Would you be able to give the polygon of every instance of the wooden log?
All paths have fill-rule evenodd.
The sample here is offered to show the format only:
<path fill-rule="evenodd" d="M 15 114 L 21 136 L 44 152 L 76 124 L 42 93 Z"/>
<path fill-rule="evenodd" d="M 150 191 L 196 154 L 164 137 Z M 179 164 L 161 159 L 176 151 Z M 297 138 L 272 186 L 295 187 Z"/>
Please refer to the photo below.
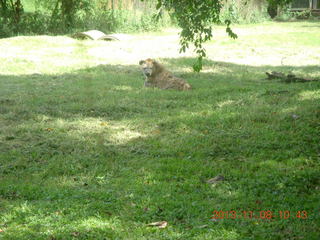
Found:
<path fill-rule="evenodd" d="M 283 73 L 279 72 L 272 71 L 271 73 L 267 72 L 266 71 L 267 79 L 270 80 L 275 79 L 279 79 L 283 81 L 288 83 L 295 82 L 304 82 L 319 81 L 319 79 L 315 79 L 302 77 L 297 77 L 296 75 L 292 74 L 287 74 L 287 75 Z"/>
<path fill-rule="evenodd" d="M 271 73 L 267 72 L 266 73 L 268 77 L 269 80 L 273 79 L 277 79 L 278 78 L 282 79 L 286 77 L 285 74 L 284 74 L 280 72 L 278 72 L 272 71 Z"/>

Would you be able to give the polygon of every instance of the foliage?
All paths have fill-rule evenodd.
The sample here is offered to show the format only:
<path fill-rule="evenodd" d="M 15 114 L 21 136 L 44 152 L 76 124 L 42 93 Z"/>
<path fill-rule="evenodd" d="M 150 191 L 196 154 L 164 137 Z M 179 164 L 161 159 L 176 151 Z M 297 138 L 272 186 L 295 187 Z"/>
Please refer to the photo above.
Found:
<path fill-rule="evenodd" d="M 86 0 L 76 1 L 52 0 L 44 1 L 38 0 L 31 3 L 30 0 L 27 3 L 28 11 L 22 12 L 18 22 L 14 21 L 10 5 L 7 8 L 11 11 L 1 12 L 0 25 L 0 36 L 5 37 L 20 34 L 30 35 L 37 34 L 63 34 L 92 29 L 98 29 L 107 33 L 118 31 L 125 32 L 150 31 L 157 30 L 162 27 L 170 24 L 170 18 L 167 13 L 163 13 L 163 17 L 159 21 L 155 21 L 155 16 L 156 10 L 154 2 L 149 2 L 129 10 L 120 7 L 121 5 L 114 9 L 110 7 L 108 0 L 102 0 L 90 1 Z M 2 3 L 8 3 L 10 2 L 2 0 Z"/>
<path fill-rule="evenodd" d="M 21 15 L 23 12 L 23 7 L 21 3 L 21 0 L 0 0 L 1 9 L 0 10 L 0 16 L 4 17 L 5 18 L 11 18 L 13 22 L 19 22 Z"/>
<path fill-rule="evenodd" d="M 282 7 L 287 5 L 291 3 L 293 0 L 267 0 L 267 1 L 270 7 L 271 6 L 278 6 Z"/>
<path fill-rule="evenodd" d="M 89 14 L 93 7 L 93 1 L 87 0 L 46 0 L 48 1 L 37 0 L 36 4 L 38 8 L 42 8 L 47 10 L 51 14 L 50 21 L 50 30 L 54 32 L 59 32 L 59 33 L 68 31 L 75 26 L 76 21 L 83 18 L 88 14 Z"/>
<path fill-rule="evenodd" d="M 220 15 L 220 11 L 222 7 L 220 0 L 205 0 L 207 1 L 199 0 L 190 1 L 188 0 L 177 1 L 171 0 L 158 0 L 157 8 L 160 9 L 163 7 L 171 12 L 171 13 L 177 20 L 178 25 L 182 28 L 180 35 L 181 52 L 185 52 L 191 42 L 194 45 L 196 54 L 198 55 L 198 59 L 193 66 L 193 69 L 198 73 L 202 68 L 202 59 L 206 56 L 206 52 L 203 44 L 211 39 L 213 35 L 212 28 L 212 24 L 221 24 Z M 233 33 L 230 27 L 231 22 L 228 18 L 225 22 L 227 26 L 226 30 L 230 37 L 235 38 L 238 36 Z"/>
<path fill-rule="evenodd" d="M 151 9 L 148 11 L 133 10 L 119 9 L 112 10 L 107 10 L 101 11 L 97 10 L 93 11 L 91 15 L 86 18 L 85 21 L 78 23 L 78 25 L 83 26 L 88 29 L 96 28 L 101 30 L 107 33 L 114 32 L 132 32 L 153 31 L 158 30 L 163 27 L 171 25 L 170 18 L 167 13 L 158 21 L 156 21 L 154 16 L 155 12 Z"/>
<path fill-rule="evenodd" d="M 265 21 L 269 19 L 271 19 L 270 18 L 267 13 L 266 9 L 267 5 L 265 1 L 255 0 L 248 1 L 246 0 L 227 0 L 223 1 L 223 7 L 222 7 L 220 16 L 222 21 L 228 19 L 233 23 L 257 23 Z"/>
<path fill-rule="evenodd" d="M 268 4 L 268 12 L 272 19 L 273 18 L 278 15 L 277 14 L 279 7 L 284 7 L 291 3 L 293 1 L 291 0 L 267 0 Z"/>
<path fill-rule="evenodd" d="M 7 32 L 15 31 L 15 32 L 19 31 L 19 25 L 23 11 L 23 7 L 21 3 L 21 0 L 14 0 L 16 1 L 10 0 L 11 1 L 5 0 L 0 0 L 0 24 L 2 25 L 0 28 L 0 34 L 2 33 L 3 34 Z"/>

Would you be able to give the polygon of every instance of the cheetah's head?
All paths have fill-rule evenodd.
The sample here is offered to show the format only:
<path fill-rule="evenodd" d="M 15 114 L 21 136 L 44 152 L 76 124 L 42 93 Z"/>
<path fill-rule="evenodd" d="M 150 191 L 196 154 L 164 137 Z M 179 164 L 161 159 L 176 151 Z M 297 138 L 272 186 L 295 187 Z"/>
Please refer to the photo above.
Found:
<path fill-rule="evenodd" d="M 139 61 L 139 66 L 140 64 L 143 73 L 146 77 L 150 77 L 153 73 L 154 72 L 155 72 L 156 65 L 156 61 L 152 59 L 148 58 L 149 59 Z"/>

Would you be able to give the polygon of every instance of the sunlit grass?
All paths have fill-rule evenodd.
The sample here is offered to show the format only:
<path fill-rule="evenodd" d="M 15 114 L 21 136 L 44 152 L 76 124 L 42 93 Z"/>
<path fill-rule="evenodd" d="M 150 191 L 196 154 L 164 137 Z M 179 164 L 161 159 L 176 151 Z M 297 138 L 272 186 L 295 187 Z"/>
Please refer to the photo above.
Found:
<path fill-rule="evenodd" d="M 305 91 L 300 93 L 300 99 L 303 100 L 313 100 L 320 99 L 320 90 L 317 90 L 313 91 Z"/>

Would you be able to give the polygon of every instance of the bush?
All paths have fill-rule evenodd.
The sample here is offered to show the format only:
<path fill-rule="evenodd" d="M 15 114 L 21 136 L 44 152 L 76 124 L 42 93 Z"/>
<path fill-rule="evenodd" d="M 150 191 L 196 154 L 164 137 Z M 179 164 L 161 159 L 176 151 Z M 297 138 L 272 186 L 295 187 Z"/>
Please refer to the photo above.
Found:
<path fill-rule="evenodd" d="M 234 23 L 255 23 L 262 22 L 266 20 L 271 19 L 270 18 L 267 13 L 267 4 L 265 1 L 255 0 L 247 1 L 249 0 L 225 0 L 221 12 L 220 18 L 223 23 L 225 20 L 229 20 Z"/>
<path fill-rule="evenodd" d="M 27 35 L 46 34 L 50 33 L 50 16 L 39 12 L 36 12 L 32 13 L 26 13 L 22 14 L 19 22 L 18 23 L 14 22 L 9 19 L 0 18 L 0 36 L 1 38 L 6 37 L 8 37 L 16 35 Z"/>
<path fill-rule="evenodd" d="M 77 23 L 78 29 L 98 29 L 102 31 L 107 33 L 112 32 L 128 32 L 151 31 L 158 30 L 163 27 L 171 25 L 170 18 L 167 13 L 158 21 L 155 20 L 155 12 L 146 13 L 142 11 L 122 10 L 108 10 L 104 11 L 96 11 L 90 16 L 81 21 Z"/>
<path fill-rule="evenodd" d="M 157 9 L 156 11 L 155 3 L 142 3 L 140 7 L 136 6 L 131 9 L 111 9 L 103 5 L 101 7 L 101 1 L 99 5 L 95 5 L 95 8 L 90 12 L 89 16 L 84 17 L 82 20 L 78 21 L 77 26 L 84 29 L 98 29 L 107 33 L 116 31 L 121 32 L 130 32 L 149 31 L 158 30 L 163 27 L 168 26 L 173 24 L 170 18 L 168 13 L 164 12 L 162 15 L 162 17 L 156 20 Z"/>
<path fill-rule="evenodd" d="M 171 25 L 171 20 L 168 13 L 164 13 L 160 19 L 156 21 L 155 16 L 157 12 L 155 1 L 145 2 L 134 2 L 138 5 L 129 10 L 121 8 L 121 1 L 118 2 L 117 8 L 112 9 L 107 0 L 98 0 L 94 1 L 84 0 L 75 1 L 70 5 L 71 0 L 63 0 L 57 1 L 50 0 L 46 1 L 36 1 L 37 7 L 35 12 L 20 13 L 18 22 L 12 17 L 0 18 L 0 37 L 6 37 L 15 35 L 54 34 L 64 34 L 93 29 L 97 29 L 107 33 L 114 32 L 126 32 L 149 31 L 159 30 L 162 27 Z M 71 11 L 71 6 L 74 6 Z"/>
<path fill-rule="evenodd" d="M 6 20 L 5 18 L 1 17 L 0 18 L 0 38 L 7 37 L 13 35 L 13 33 L 14 33 L 10 27 L 10 25 Z"/>
<path fill-rule="evenodd" d="M 47 34 L 49 33 L 50 25 L 50 16 L 40 12 L 41 11 L 37 11 L 33 13 L 26 13 L 23 15 L 20 23 L 21 27 L 19 28 L 21 33 L 25 34 L 29 34 L 33 35 L 38 34 Z"/>

